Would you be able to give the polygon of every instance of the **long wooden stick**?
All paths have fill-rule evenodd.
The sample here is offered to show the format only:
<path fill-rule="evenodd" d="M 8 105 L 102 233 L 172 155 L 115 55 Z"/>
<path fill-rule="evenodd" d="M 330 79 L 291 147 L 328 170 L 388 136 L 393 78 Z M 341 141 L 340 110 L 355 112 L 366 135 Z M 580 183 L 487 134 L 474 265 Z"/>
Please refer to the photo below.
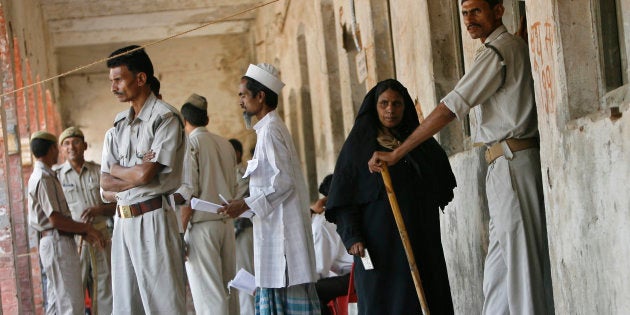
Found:
<path fill-rule="evenodd" d="M 424 315 L 430 315 L 430 314 L 420 276 L 409 239 L 403 218 L 401 214 L 397 199 L 393 187 L 389 171 L 387 165 L 383 163 L 382 172 L 381 172 L 391 207 L 400 235 L 410 268 L 418 297 L 420 301 L 421 307 Z"/>
<path fill-rule="evenodd" d="M 80 241 L 78 249 L 78 255 L 80 259 L 82 252 L 82 248 L 84 240 L 83 236 L 80 236 Z"/>

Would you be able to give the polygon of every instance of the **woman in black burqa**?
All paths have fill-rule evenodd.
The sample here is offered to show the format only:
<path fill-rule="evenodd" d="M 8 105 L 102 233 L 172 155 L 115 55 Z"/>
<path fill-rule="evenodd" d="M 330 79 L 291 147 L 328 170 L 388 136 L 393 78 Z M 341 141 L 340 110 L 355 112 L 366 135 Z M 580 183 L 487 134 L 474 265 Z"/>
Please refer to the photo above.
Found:
<path fill-rule="evenodd" d="M 326 218 L 337 225 L 337 230 L 349 252 L 355 252 L 358 245 L 367 248 L 375 269 L 365 271 L 359 256 L 355 256 L 355 285 L 358 296 L 359 314 L 397 315 L 402 314 L 421 314 L 421 309 L 405 253 L 387 196 L 381 174 L 368 172 L 368 161 L 375 150 L 392 150 L 403 142 L 419 124 L 414 104 L 406 88 L 393 78 L 378 83 L 365 97 L 352 129 L 342 149 L 337 161 L 326 207 Z M 439 208 L 443 208 L 453 199 L 453 189 L 456 184 L 447 156 L 436 140 L 430 138 L 407 155 L 396 164 L 389 167 L 393 185 L 418 267 L 430 311 L 434 314 L 453 314 L 453 306 L 440 233 Z"/>

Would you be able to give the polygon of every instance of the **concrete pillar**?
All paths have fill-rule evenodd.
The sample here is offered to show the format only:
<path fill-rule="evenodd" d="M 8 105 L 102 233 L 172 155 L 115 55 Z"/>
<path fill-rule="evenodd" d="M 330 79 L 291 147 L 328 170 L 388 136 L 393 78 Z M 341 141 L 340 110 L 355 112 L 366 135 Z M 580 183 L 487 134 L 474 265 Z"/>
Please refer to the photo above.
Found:
<path fill-rule="evenodd" d="M 392 42 L 391 24 L 389 12 L 389 1 L 385 0 L 370 0 L 368 5 L 355 6 L 357 17 L 360 27 L 362 48 L 365 52 L 366 56 L 367 69 L 366 90 L 369 90 L 382 80 L 395 77 L 395 69 Z"/>

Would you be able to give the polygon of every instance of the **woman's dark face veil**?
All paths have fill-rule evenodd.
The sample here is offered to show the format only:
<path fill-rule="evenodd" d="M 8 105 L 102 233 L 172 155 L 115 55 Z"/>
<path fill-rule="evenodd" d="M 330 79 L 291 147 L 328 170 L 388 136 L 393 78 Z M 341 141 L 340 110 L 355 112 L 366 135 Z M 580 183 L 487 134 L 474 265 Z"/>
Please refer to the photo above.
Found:
<path fill-rule="evenodd" d="M 362 135 L 376 138 L 376 134 L 371 129 L 375 127 L 380 127 L 384 125 L 393 130 L 396 137 L 400 140 L 404 140 L 419 124 L 418 116 L 412 99 L 407 90 L 401 83 L 394 79 L 388 79 L 378 83 L 372 90 L 368 92 L 357 115 L 355 126 Z M 387 126 L 381 122 L 377 108 L 379 98 L 389 91 L 397 93 L 401 98 L 402 105 L 401 108 L 400 121 L 393 127 Z"/>

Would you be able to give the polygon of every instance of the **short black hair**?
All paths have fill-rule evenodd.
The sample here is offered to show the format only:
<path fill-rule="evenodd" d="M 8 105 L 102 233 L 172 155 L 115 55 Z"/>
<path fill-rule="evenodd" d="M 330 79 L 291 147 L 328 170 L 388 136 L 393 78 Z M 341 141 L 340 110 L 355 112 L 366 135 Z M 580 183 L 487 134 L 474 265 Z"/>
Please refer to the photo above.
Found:
<path fill-rule="evenodd" d="M 147 77 L 147 82 L 152 88 L 157 80 L 154 76 L 154 69 L 150 59 L 144 48 L 139 49 L 142 46 L 135 45 L 131 45 L 116 50 L 109 55 L 110 58 L 117 55 L 123 54 L 123 55 L 107 60 L 107 68 L 113 68 L 121 66 L 126 66 L 129 71 L 136 75 L 140 72 L 144 72 Z M 134 50 L 134 49 L 138 49 L 132 52 L 125 54 L 124 53 Z"/>
<path fill-rule="evenodd" d="M 47 140 L 39 138 L 38 138 L 31 140 L 30 145 L 30 147 L 31 151 L 36 158 L 39 158 L 44 156 L 48 153 L 52 146 L 57 144 L 53 141 Z"/>
<path fill-rule="evenodd" d="M 252 97 L 255 97 L 261 91 L 265 93 L 265 102 L 271 109 L 276 109 L 278 104 L 278 94 L 273 91 L 259 82 L 252 78 L 247 76 L 243 76 L 242 79 L 245 79 L 247 82 L 245 86 L 252 93 Z"/>
<path fill-rule="evenodd" d="M 238 140 L 233 138 L 228 140 L 232 145 L 235 151 L 238 152 L 243 153 L 243 148 L 242 143 Z"/>
<path fill-rule="evenodd" d="M 490 8 L 493 8 L 498 4 L 503 2 L 503 0 L 483 0 L 485 1 L 489 4 Z M 468 0 L 461 0 L 460 4 L 462 4 Z"/>
<path fill-rule="evenodd" d="M 329 192 L 333 176 L 334 175 L 330 174 L 325 177 L 324 178 L 321 183 L 318 190 L 321 194 L 327 197 Z"/>
<path fill-rule="evenodd" d="M 157 97 L 160 95 L 160 91 L 161 85 L 160 81 L 156 78 L 150 83 L 150 87 L 153 94 Z"/>
<path fill-rule="evenodd" d="M 202 110 L 187 102 L 182 106 L 181 111 L 183 118 L 191 124 L 196 127 L 204 126 L 208 125 L 209 121 L 208 115 L 206 110 Z"/>

